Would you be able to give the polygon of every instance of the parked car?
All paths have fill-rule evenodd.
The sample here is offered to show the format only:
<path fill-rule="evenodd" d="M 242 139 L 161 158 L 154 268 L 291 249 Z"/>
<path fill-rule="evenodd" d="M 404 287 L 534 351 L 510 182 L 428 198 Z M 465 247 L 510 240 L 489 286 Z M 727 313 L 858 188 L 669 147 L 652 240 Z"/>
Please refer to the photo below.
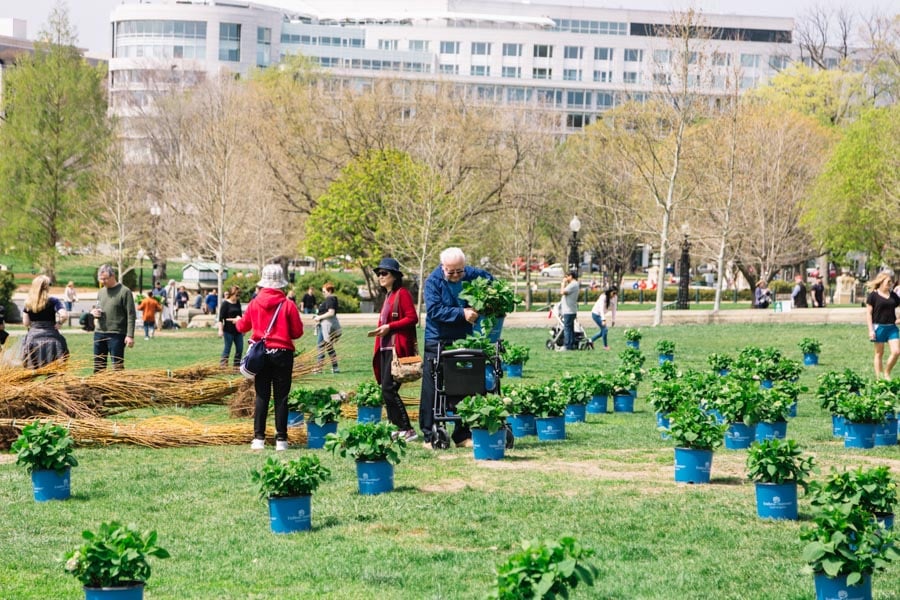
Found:
<path fill-rule="evenodd" d="M 554 263 L 540 270 L 540 275 L 543 277 L 562 277 L 564 273 L 564 267 L 559 263 Z"/>
<path fill-rule="evenodd" d="M 526 262 L 524 258 L 520 257 L 514 261 L 512 265 L 516 272 L 521 273 L 525 271 Z M 539 261 L 532 261 L 528 267 L 530 271 L 535 272 L 539 272 L 542 268 L 546 266 L 546 263 Z"/>

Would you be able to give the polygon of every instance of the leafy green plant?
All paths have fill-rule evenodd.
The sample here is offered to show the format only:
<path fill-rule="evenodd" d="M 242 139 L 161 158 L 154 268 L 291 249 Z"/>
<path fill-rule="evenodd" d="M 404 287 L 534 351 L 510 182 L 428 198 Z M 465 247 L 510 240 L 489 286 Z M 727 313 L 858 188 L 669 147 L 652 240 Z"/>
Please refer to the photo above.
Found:
<path fill-rule="evenodd" d="M 642 339 L 643 335 L 638 329 L 632 328 L 626 328 L 623 333 L 625 341 L 638 342 Z"/>
<path fill-rule="evenodd" d="M 613 387 L 611 377 L 601 373 L 584 374 L 586 384 L 590 391 L 592 397 L 595 396 L 609 396 L 613 391 Z"/>
<path fill-rule="evenodd" d="M 533 404 L 534 416 L 540 418 L 564 416 L 567 402 L 567 398 L 557 386 L 549 383 L 545 383 L 534 387 Z"/>
<path fill-rule="evenodd" d="M 817 339 L 804 337 L 800 340 L 799 345 L 800 350 L 805 354 L 819 354 L 821 351 L 821 343 Z"/>
<path fill-rule="evenodd" d="M 674 380 L 660 381 L 654 383 L 647 397 L 647 402 L 653 407 L 656 412 L 667 414 L 676 410 L 681 404 L 688 403 L 697 403 L 696 398 L 689 383 L 678 379 Z"/>
<path fill-rule="evenodd" d="M 729 370 L 733 367 L 735 360 L 734 358 L 728 355 L 719 353 L 713 353 L 707 356 L 707 362 L 713 370 L 718 373 L 723 370 Z"/>
<path fill-rule="evenodd" d="M 312 494 L 331 474 L 331 470 L 322 465 L 318 457 L 310 454 L 302 456 L 297 459 L 286 461 L 270 456 L 260 470 L 251 470 L 251 480 L 258 485 L 260 498 L 271 498 L 303 496 Z"/>
<path fill-rule="evenodd" d="M 891 405 L 885 403 L 882 397 L 871 389 L 867 389 L 861 394 L 846 392 L 840 392 L 834 410 L 834 414 L 844 417 L 847 421 L 854 423 L 879 423 L 883 422 L 887 413 L 891 411 Z"/>
<path fill-rule="evenodd" d="M 479 394 L 464 397 L 457 405 L 456 412 L 464 424 L 471 428 L 486 429 L 491 435 L 503 427 L 506 417 L 510 416 L 507 405 L 501 396 L 494 394 L 483 395 Z"/>
<path fill-rule="evenodd" d="M 808 484 L 806 480 L 814 468 L 815 461 L 813 457 L 803 457 L 800 448 L 794 440 L 769 439 L 759 443 L 754 442 L 749 450 L 747 459 L 748 475 L 751 480 L 763 483 L 779 484 L 795 482 L 805 490 Z"/>
<path fill-rule="evenodd" d="M 677 447 L 699 449 L 713 450 L 722 444 L 724 439 L 725 426 L 718 424 L 715 418 L 703 411 L 697 403 L 684 403 L 668 415 L 669 421 L 668 429 L 660 427 L 660 431 L 667 432 Z"/>
<path fill-rule="evenodd" d="M 337 421 L 340 414 L 342 399 L 340 392 L 331 387 L 312 390 L 298 388 L 291 391 L 288 398 L 288 410 L 307 413 L 307 422 L 313 422 L 320 426 Z"/>
<path fill-rule="evenodd" d="M 113 521 L 108 523 L 102 523 L 97 532 L 83 531 L 82 538 L 86 541 L 80 547 L 66 554 L 65 570 L 73 575 L 85 586 L 94 588 L 105 587 L 116 587 L 145 581 L 151 576 L 151 568 L 147 560 L 151 556 L 162 559 L 170 557 L 168 552 L 157 545 L 157 531 L 140 532 Z"/>
<path fill-rule="evenodd" d="M 715 387 L 710 387 L 708 395 L 708 406 L 717 409 L 727 423 L 742 423 L 750 425 L 756 422 L 757 417 L 756 406 L 763 401 L 763 393 L 758 384 L 755 380 L 746 380 L 730 378 L 719 378 Z"/>
<path fill-rule="evenodd" d="M 801 554 L 814 573 L 823 573 L 831 578 L 846 577 L 848 585 L 857 585 L 864 577 L 884 568 L 899 556 L 894 544 L 894 536 L 872 518 L 870 513 L 851 503 L 829 503 L 819 508 L 815 516 L 813 527 L 803 529 L 800 538 L 807 542 Z"/>
<path fill-rule="evenodd" d="M 654 381 L 667 381 L 680 378 L 684 375 L 676 365 L 675 367 L 675 362 L 667 361 L 649 369 L 650 378 Z"/>
<path fill-rule="evenodd" d="M 529 360 L 530 350 L 528 346 L 520 344 L 506 343 L 503 347 L 503 351 L 501 357 L 504 363 L 512 365 L 524 364 Z"/>
<path fill-rule="evenodd" d="M 26 466 L 26 470 L 30 475 L 33 471 L 52 470 L 61 475 L 66 469 L 79 465 L 73 453 L 74 441 L 67 429 L 49 422 L 45 423 L 35 421 L 24 427 L 20 435 L 11 446 L 11 450 L 17 454 L 17 464 Z"/>
<path fill-rule="evenodd" d="M 783 358 L 775 363 L 768 372 L 768 379 L 775 381 L 785 381 L 792 382 L 797 380 L 802 372 L 803 368 L 801 361 Z"/>
<path fill-rule="evenodd" d="M 897 503 L 897 485 L 891 476 L 889 466 L 880 466 L 867 469 L 860 467 L 854 470 L 839 472 L 833 469 L 825 482 L 814 482 L 810 485 L 811 491 L 811 501 L 814 506 L 823 506 L 834 503 L 838 504 L 847 503 L 858 505 L 868 513 L 881 515 L 892 514 Z"/>
<path fill-rule="evenodd" d="M 758 402 L 753 406 L 751 418 L 751 422 L 774 423 L 786 421 L 790 413 L 790 407 L 794 400 L 786 393 L 775 387 L 771 389 L 764 389 Z"/>
<path fill-rule="evenodd" d="M 344 457 L 349 456 L 358 461 L 376 461 L 385 460 L 394 465 L 398 464 L 405 452 L 406 442 L 402 436 L 396 437 L 391 434 L 397 430 L 395 426 L 382 422 L 375 423 L 359 423 L 345 429 L 339 429 L 337 433 L 326 435 L 325 449 Z"/>
<path fill-rule="evenodd" d="M 511 387 L 505 387 L 505 394 L 503 401 L 511 415 L 534 415 L 534 399 L 537 392 L 534 386 L 527 386 Z"/>
<path fill-rule="evenodd" d="M 673 355 L 675 350 L 675 342 L 668 340 L 658 340 L 655 345 L 655 348 L 658 354 L 663 355 Z"/>
<path fill-rule="evenodd" d="M 380 386 L 371 381 L 364 381 L 358 385 L 351 399 L 356 406 L 365 407 L 379 407 L 383 405 L 382 391 Z"/>
<path fill-rule="evenodd" d="M 594 555 L 594 551 L 582 547 L 578 541 L 571 537 L 564 537 L 557 541 L 527 541 L 522 543 L 522 549 L 497 567 L 497 589 L 487 597 L 497 600 L 549 599 L 568 598 L 568 590 L 577 588 L 579 584 L 593 586 L 598 573 L 597 569 L 585 560 Z"/>
<path fill-rule="evenodd" d="M 638 348 L 625 348 L 619 353 L 619 357 L 623 365 L 625 366 L 639 369 L 642 368 L 646 360 L 646 358 Z"/>
<path fill-rule="evenodd" d="M 487 317 L 503 317 L 514 310 L 517 305 L 523 302 L 507 281 L 499 279 L 489 280 L 481 276 L 470 281 L 463 281 L 459 298 L 466 301 L 479 315 Z"/>
<path fill-rule="evenodd" d="M 614 394 L 620 395 L 630 393 L 630 390 L 636 389 L 640 381 L 640 376 L 635 371 L 620 367 L 611 375 L 611 382 Z"/>
<path fill-rule="evenodd" d="M 476 350 L 482 350 L 487 358 L 491 358 L 495 356 L 497 352 L 497 348 L 495 343 L 491 342 L 488 335 L 483 332 L 491 329 L 485 326 L 484 331 L 471 333 L 464 338 L 456 341 L 447 348 L 450 349 L 460 349 L 462 348 Z"/>
<path fill-rule="evenodd" d="M 593 395 L 593 387 L 590 381 L 581 375 L 569 375 L 567 374 L 560 379 L 558 383 L 558 387 L 562 393 L 566 396 L 568 404 L 587 404 Z"/>
<path fill-rule="evenodd" d="M 842 392 L 859 393 L 865 388 L 865 380 L 860 376 L 850 369 L 846 369 L 842 372 L 829 371 L 819 376 L 816 397 L 821 407 L 834 415 L 837 404 Z"/>

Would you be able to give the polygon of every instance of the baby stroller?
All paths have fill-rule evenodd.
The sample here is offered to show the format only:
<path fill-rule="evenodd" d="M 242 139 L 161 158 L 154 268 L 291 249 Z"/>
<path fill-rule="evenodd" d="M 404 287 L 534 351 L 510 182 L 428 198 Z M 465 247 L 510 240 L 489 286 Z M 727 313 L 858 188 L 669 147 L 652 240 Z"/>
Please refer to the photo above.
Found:
<path fill-rule="evenodd" d="M 561 303 L 556 303 L 550 307 L 550 318 L 554 319 L 554 323 L 551 328 L 549 337 L 545 343 L 547 350 L 555 350 L 564 347 L 564 328 L 561 310 L 562 310 Z M 587 337 L 583 328 L 576 318 L 574 325 L 574 329 L 575 345 L 578 350 L 594 350 L 594 343 Z"/>
<path fill-rule="evenodd" d="M 450 447 L 450 436 L 446 427 L 447 423 L 461 423 L 461 419 L 454 414 L 456 406 L 466 396 L 491 393 L 500 395 L 500 355 L 502 351 L 502 342 L 498 342 L 495 346 L 494 358 L 489 358 L 483 350 L 465 348 L 449 350 L 438 349 L 438 357 L 434 359 L 433 382 L 435 388 L 434 417 L 431 440 L 434 449 L 445 449 Z M 514 446 L 514 439 L 510 425 L 505 425 L 507 449 Z"/>

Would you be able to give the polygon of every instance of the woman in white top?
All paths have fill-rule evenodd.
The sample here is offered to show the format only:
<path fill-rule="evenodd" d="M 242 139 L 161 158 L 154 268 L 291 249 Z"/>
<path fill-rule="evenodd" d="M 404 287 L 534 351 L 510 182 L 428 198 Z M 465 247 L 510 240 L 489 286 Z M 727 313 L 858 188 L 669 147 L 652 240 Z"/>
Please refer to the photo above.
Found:
<path fill-rule="evenodd" d="M 609 350 L 607 337 L 608 329 L 606 318 L 607 311 L 610 313 L 610 324 L 614 327 L 617 308 L 617 288 L 611 287 L 600 294 L 591 311 L 592 318 L 601 330 L 591 338 L 591 343 L 602 337 L 604 349 Z"/>

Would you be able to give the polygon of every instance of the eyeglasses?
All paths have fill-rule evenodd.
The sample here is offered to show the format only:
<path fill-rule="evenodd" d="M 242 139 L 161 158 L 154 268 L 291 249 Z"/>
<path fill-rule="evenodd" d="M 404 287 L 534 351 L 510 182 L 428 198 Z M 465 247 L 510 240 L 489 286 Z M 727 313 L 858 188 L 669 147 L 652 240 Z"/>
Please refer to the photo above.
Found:
<path fill-rule="evenodd" d="M 465 273 L 465 269 L 447 269 L 445 266 L 444 270 L 447 276 L 448 275 L 460 275 Z"/>
<path fill-rule="evenodd" d="M 384 270 L 380 270 L 375 272 L 376 276 L 381 277 L 381 276 L 385 276 L 389 274 L 389 271 Z"/>

